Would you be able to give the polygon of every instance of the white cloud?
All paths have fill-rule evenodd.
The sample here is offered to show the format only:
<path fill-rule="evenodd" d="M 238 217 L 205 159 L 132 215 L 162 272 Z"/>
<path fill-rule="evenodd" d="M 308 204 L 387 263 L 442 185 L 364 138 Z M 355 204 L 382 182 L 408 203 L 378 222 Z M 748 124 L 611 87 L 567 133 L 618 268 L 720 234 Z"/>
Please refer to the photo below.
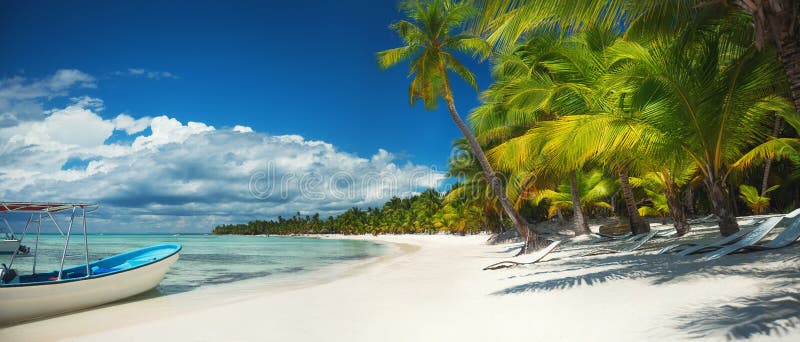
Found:
<path fill-rule="evenodd" d="M 132 145 L 134 149 L 152 148 L 171 143 L 182 143 L 192 135 L 216 130 L 213 126 L 208 126 L 203 123 L 193 122 L 189 121 L 187 125 L 182 125 L 178 120 L 164 116 L 160 116 L 152 119 L 150 123 L 152 134 L 148 136 L 140 136 L 135 139 Z"/>
<path fill-rule="evenodd" d="M 252 128 L 247 126 L 237 125 L 235 125 L 233 129 L 234 132 L 243 133 L 250 133 L 254 132 Z"/>
<path fill-rule="evenodd" d="M 42 79 L 36 79 L 30 80 L 24 77 L 16 76 L 0 80 L 0 127 L 9 127 L 25 121 L 41 119 L 45 114 L 42 101 L 67 95 L 70 90 L 76 88 L 96 88 L 95 78 L 81 71 L 73 69 L 62 69 L 49 76 Z"/>
<path fill-rule="evenodd" d="M 165 78 L 174 79 L 178 79 L 179 77 L 173 73 L 168 71 L 149 70 L 141 68 L 130 68 L 124 71 L 117 71 L 112 74 L 119 76 L 142 77 L 153 79 L 161 79 Z"/>
<path fill-rule="evenodd" d="M 140 132 L 146 129 L 150 124 L 152 118 L 148 117 L 144 117 L 137 119 L 135 119 L 129 115 L 124 113 L 120 114 L 114 119 L 112 121 L 116 130 L 124 130 L 128 135 L 132 135 Z"/>
<path fill-rule="evenodd" d="M 301 212 L 308 213 L 318 212 L 324 216 L 337 214 L 353 206 L 379 206 L 392 196 L 408 196 L 428 187 L 438 187 L 444 178 L 443 173 L 424 166 L 398 162 L 396 156 L 383 149 L 366 158 L 342 151 L 324 141 L 308 140 L 298 135 L 273 136 L 258 132 L 247 126 L 237 125 L 231 129 L 217 130 L 212 126 L 201 122 L 183 122 L 165 115 L 154 117 L 135 117 L 124 113 L 107 120 L 97 113 L 103 108 L 103 100 L 84 96 L 72 98 L 73 103 L 61 108 L 40 111 L 39 115 L 0 129 L 0 198 L 7 200 L 42 201 L 88 201 L 100 203 L 104 208 L 93 216 L 101 223 L 93 231 L 162 231 L 207 232 L 217 224 L 269 218 Z M 37 91 L 41 94 L 55 94 L 54 89 L 64 89 L 59 96 L 66 96 L 69 90 L 91 81 L 78 72 L 58 72 L 46 80 L 30 82 L 14 78 L 11 82 L 29 90 L 14 90 L 19 94 Z M 108 142 L 115 130 L 122 130 L 137 137 L 131 142 Z"/>
<path fill-rule="evenodd" d="M 21 142 L 27 145 L 36 145 L 46 149 L 59 150 L 75 146 L 88 148 L 101 146 L 112 134 L 114 125 L 103 119 L 92 111 L 92 107 L 102 106 L 102 102 L 95 99 L 81 98 L 75 103 L 65 108 L 52 111 L 44 120 L 27 122 L 15 127 L 12 131 L 16 132 L 8 141 L 13 144 Z"/>
<path fill-rule="evenodd" d="M 105 121 L 88 107 L 93 101 L 81 101 L 62 109 L 53 110 L 50 116 L 40 121 L 0 130 L 1 157 L 5 162 L 0 165 L 0 198 L 12 200 L 90 201 L 102 204 L 101 221 L 108 220 L 109 224 L 100 226 L 101 231 L 158 231 L 157 227 L 174 231 L 208 231 L 217 223 L 239 222 L 292 214 L 298 211 L 305 213 L 320 212 L 323 216 L 336 214 L 353 206 L 378 206 L 391 197 L 412 195 L 427 187 L 438 187 L 444 177 L 441 172 L 411 163 L 398 164 L 394 155 L 382 149 L 368 159 L 338 150 L 329 143 L 305 139 L 298 135 L 273 136 L 257 132 L 245 134 L 232 130 L 215 130 L 212 126 L 196 122 L 183 123 L 163 115 L 149 120 L 150 134 L 137 137 L 131 145 L 110 144 L 105 142 L 115 128 L 123 129 L 140 120 L 126 115 Z M 89 161 L 84 168 L 61 169 L 65 162 L 76 159 Z"/>

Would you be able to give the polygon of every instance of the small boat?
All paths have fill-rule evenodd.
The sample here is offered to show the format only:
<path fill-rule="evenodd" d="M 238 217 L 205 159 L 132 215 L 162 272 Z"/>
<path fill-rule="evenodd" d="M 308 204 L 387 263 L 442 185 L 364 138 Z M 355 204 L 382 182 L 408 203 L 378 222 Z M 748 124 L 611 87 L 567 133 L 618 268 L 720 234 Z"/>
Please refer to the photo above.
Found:
<path fill-rule="evenodd" d="M 33 252 L 33 268 L 30 274 L 19 274 L 12 268 L 14 259 L 20 252 L 13 252 L 9 267 L 4 264 L 0 270 L 0 326 L 8 324 L 97 306 L 130 297 L 155 288 L 162 280 L 172 264 L 178 259 L 182 247 L 177 244 L 166 244 L 142 248 L 95 261 L 89 262 L 88 246 L 86 232 L 86 214 L 97 209 L 98 205 L 82 203 L 52 203 L 0 202 L 0 212 L 11 213 L 30 213 L 22 235 L 22 241 L 32 225 L 36 227 L 36 241 Z M 48 218 L 64 236 L 65 241 L 59 270 L 43 272 L 36 272 L 36 255 L 42 222 Z M 80 211 L 83 230 L 84 254 L 85 264 L 64 268 L 64 261 L 66 257 L 73 226 L 78 211 Z M 72 210 L 66 233 L 62 230 L 52 213 Z"/>
<path fill-rule="evenodd" d="M 0 254 L 12 254 L 16 252 L 23 254 L 27 254 L 29 252 L 29 248 L 21 244 L 19 239 L 17 239 L 10 225 L 5 216 L 2 216 L 2 220 L 4 221 L 7 231 L 4 238 L 0 240 Z"/>
<path fill-rule="evenodd" d="M 0 241 L 0 254 L 12 254 L 20 248 L 20 242 L 18 239 L 6 238 L 1 240 Z"/>

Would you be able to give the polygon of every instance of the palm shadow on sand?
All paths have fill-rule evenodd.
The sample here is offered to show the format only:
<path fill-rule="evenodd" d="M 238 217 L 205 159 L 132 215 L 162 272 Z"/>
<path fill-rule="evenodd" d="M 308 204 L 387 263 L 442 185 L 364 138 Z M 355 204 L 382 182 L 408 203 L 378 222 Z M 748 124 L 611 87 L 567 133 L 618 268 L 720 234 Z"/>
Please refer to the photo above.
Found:
<path fill-rule="evenodd" d="M 511 277 L 507 279 L 521 279 L 532 276 L 545 275 L 553 278 L 541 281 L 534 281 L 517 285 L 492 293 L 492 295 L 506 295 L 564 290 L 579 286 L 592 286 L 621 280 L 634 279 L 646 280 L 655 285 L 673 282 L 729 276 L 744 276 L 770 280 L 770 286 L 761 288 L 758 294 L 724 302 L 711 303 L 700 308 L 692 308 L 674 320 L 675 327 L 686 332 L 690 338 L 705 338 L 722 330 L 728 340 L 751 338 L 759 335 L 780 336 L 800 328 L 800 252 L 800 243 L 780 250 L 732 255 L 714 262 L 702 262 L 696 257 L 678 257 L 672 256 L 619 254 L 588 258 L 565 258 L 556 269 L 547 269 Z M 763 263 L 775 263 L 776 267 L 758 267 Z M 537 265 L 527 267 L 534 271 Z M 586 269 L 584 274 L 574 274 Z"/>

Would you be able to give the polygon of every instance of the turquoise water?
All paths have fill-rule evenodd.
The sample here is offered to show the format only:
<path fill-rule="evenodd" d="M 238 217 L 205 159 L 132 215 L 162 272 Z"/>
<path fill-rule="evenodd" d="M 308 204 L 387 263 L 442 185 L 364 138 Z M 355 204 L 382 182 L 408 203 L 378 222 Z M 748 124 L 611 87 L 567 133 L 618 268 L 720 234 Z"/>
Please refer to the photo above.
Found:
<path fill-rule="evenodd" d="M 383 252 L 383 245 L 365 241 L 335 240 L 287 237 L 188 235 L 90 235 L 88 239 L 90 261 L 107 257 L 130 250 L 163 243 L 177 243 L 183 246 L 179 260 L 172 267 L 156 290 L 159 295 L 189 291 L 199 287 L 257 278 L 273 279 L 292 274 L 301 274 L 346 261 L 362 259 L 378 255 Z M 39 242 L 39 255 L 37 259 L 37 271 L 44 272 L 58 269 L 64 245 L 64 238 L 60 235 L 42 235 Z M 71 238 L 65 267 L 84 264 L 83 236 L 74 234 Z M 15 259 L 13 266 L 20 274 L 30 274 L 33 261 L 33 256 L 22 256 Z M 35 237 L 27 236 L 23 244 L 30 247 L 33 255 Z M 10 256 L 0 254 L 0 262 L 8 264 Z"/>

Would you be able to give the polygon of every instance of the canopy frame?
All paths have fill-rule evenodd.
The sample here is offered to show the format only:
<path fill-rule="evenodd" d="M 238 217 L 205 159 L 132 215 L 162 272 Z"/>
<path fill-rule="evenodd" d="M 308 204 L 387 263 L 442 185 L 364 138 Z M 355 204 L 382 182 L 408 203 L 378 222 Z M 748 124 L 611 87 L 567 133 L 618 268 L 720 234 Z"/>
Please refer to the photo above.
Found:
<path fill-rule="evenodd" d="M 63 275 L 64 263 L 67 256 L 72 228 L 79 209 L 83 228 L 84 256 L 86 268 L 86 278 L 91 277 L 91 269 L 89 265 L 89 257 L 86 214 L 99 209 L 99 205 L 88 203 L 62 203 L 40 202 L 8 202 L 0 201 L 0 213 L 4 222 L 11 233 L 14 236 L 13 230 L 6 218 L 7 214 L 12 213 L 25 213 L 29 215 L 24 228 L 20 240 L 20 244 L 24 240 L 32 223 L 36 224 L 36 238 L 33 257 L 32 274 L 36 275 L 36 268 L 38 253 L 39 238 L 41 234 L 41 229 L 43 221 L 47 219 L 53 223 L 65 240 L 58 273 L 57 280 L 61 280 Z M 66 211 L 71 210 L 71 213 L 68 226 L 65 234 L 52 214 Z M 12 254 L 8 268 L 11 268 L 15 259 L 20 251 L 18 250 Z"/>

